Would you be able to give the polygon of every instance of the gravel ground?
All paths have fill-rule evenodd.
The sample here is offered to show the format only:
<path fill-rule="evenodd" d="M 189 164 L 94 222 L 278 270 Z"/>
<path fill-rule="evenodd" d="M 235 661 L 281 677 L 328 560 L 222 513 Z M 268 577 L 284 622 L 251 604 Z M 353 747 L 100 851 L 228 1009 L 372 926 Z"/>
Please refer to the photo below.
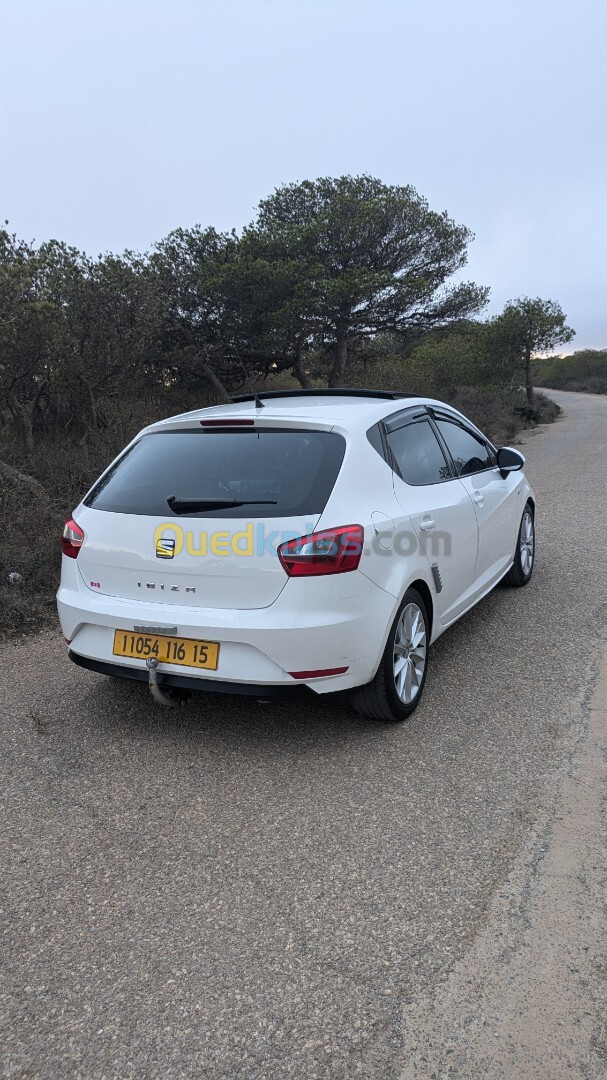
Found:
<path fill-rule="evenodd" d="M 559 772 L 547 782 L 545 803 L 506 879 L 496 891 L 488 919 L 472 945 L 431 994 L 422 995 L 408 1008 L 401 1080 L 452 1076 L 503 1080 L 570 1077 L 601 1080 L 607 1075 L 607 818 L 607 651 L 602 658 L 596 684 L 582 707 L 576 745 Z"/>
<path fill-rule="evenodd" d="M 498 589 L 435 644 L 423 704 L 405 726 L 384 726 L 357 719 L 344 703 L 258 704 L 231 698 L 201 699 L 182 710 L 157 709 L 142 686 L 114 682 L 68 664 L 60 634 L 47 632 L 0 650 L 0 703 L 2 718 L 2 982 L 0 1015 L 3 1076 L 14 1078 L 306 1078 L 398 1077 L 415 1067 L 415 1076 L 602 1076 L 600 1034 L 593 1020 L 574 1028 L 564 1071 L 510 1071 L 486 1050 L 483 1069 L 419 1054 L 419 1042 L 434 1036 L 426 1010 L 441 1016 L 441 993 L 486 934 L 502 935 L 516 916 L 508 905 L 495 909 L 521 859 L 551 838 L 537 824 L 554 816 L 554 800 L 564 764 L 583 752 L 588 694 L 605 642 L 607 397 L 550 392 L 566 411 L 557 424 L 525 436 L 523 447 L 538 500 L 539 559 L 531 585 L 523 590 Z M 598 959 L 584 985 L 585 1007 L 594 1016 L 604 991 L 604 972 Z"/>

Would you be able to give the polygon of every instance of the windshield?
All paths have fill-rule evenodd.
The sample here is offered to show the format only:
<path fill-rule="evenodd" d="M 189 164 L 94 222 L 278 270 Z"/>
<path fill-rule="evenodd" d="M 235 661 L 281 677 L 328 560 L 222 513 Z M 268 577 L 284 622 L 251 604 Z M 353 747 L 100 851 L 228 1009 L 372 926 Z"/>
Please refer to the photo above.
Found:
<path fill-rule="evenodd" d="M 345 451 L 345 441 L 341 435 L 329 432 L 296 430 L 218 431 L 154 432 L 144 436 L 130 448 L 94 487 L 84 502 L 95 509 L 119 513 L 165 517 L 183 515 L 185 505 L 191 517 L 256 518 L 314 515 L 322 513 L 339 472 Z"/>

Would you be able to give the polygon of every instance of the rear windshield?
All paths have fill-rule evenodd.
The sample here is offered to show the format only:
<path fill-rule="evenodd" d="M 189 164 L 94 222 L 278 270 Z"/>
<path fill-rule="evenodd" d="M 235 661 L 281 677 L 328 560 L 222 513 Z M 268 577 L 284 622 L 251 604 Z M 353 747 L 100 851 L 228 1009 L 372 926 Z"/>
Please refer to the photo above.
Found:
<path fill-rule="evenodd" d="M 94 487 L 84 502 L 88 507 L 111 512 L 169 518 L 177 515 L 171 508 L 169 501 L 215 500 L 243 502 L 241 506 L 187 510 L 187 517 L 262 518 L 321 514 L 338 475 L 345 451 L 345 441 L 340 434 L 317 431 L 257 431 L 235 432 L 191 431 L 149 433 L 133 445 Z"/>

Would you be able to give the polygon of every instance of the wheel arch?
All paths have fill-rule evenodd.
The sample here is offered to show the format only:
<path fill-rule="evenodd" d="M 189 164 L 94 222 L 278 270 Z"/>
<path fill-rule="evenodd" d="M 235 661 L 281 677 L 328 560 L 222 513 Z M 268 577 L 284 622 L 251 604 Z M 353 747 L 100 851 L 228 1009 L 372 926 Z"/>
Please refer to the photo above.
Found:
<path fill-rule="evenodd" d="M 407 589 L 414 588 L 421 596 L 425 604 L 429 620 L 429 640 L 431 640 L 434 626 L 434 604 L 431 590 L 424 579 L 420 578 L 410 582 Z"/>
<path fill-rule="evenodd" d="M 427 581 L 422 577 L 413 577 L 407 584 L 397 602 L 394 618 L 388 628 L 378 663 L 371 678 L 366 684 L 352 688 L 351 700 L 355 709 L 359 714 L 373 719 L 394 721 L 405 719 L 415 708 L 423 690 L 427 670 L 428 654 L 434 610 L 432 592 Z M 398 613 L 404 606 L 407 593 L 413 589 L 424 603 L 430 625 L 426 641 L 425 663 L 419 693 L 410 703 L 404 703 L 399 699 L 392 674 L 389 689 L 386 680 L 384 659 L 386 648 L 386 644 Z M 394 658 L 389 653 L 385 663 L 389 660 L 393 671 Z M 398 702 L 398 709 L 393 705 L 393 697 Z"/>
<path fill-rule="evenodd" d="M 429 641 L 431 641 L 435 625 L 435 608 L 432 591 L 428 581 L 419 575 L 421 567 L 417 567 L 412 578 L 407 578 L 403 588 L 394 598 L 394 605 L 391 617 L 379 645 L 379 649 L 370 680 L 375 676 L 383 655 L 388 637 L 399 609 L 408 590 L 413 588 L 420 594 L 425 604 L 429 621 Z"/>

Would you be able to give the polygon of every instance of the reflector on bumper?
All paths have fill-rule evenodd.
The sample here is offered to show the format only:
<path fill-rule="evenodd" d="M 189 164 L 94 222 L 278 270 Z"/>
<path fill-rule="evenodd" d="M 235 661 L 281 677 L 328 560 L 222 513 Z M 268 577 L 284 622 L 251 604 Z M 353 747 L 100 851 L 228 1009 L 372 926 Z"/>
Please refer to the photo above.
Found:
<path fill-rule="evenodd" d="M 307 679 L 324 677 L 344 674 L 344 673 L 348 671 L 348 666 L 335 668 L 311 670 L 306 671 L 290 672 L 289 673 L 293 678 L 302 680 Z"/>

